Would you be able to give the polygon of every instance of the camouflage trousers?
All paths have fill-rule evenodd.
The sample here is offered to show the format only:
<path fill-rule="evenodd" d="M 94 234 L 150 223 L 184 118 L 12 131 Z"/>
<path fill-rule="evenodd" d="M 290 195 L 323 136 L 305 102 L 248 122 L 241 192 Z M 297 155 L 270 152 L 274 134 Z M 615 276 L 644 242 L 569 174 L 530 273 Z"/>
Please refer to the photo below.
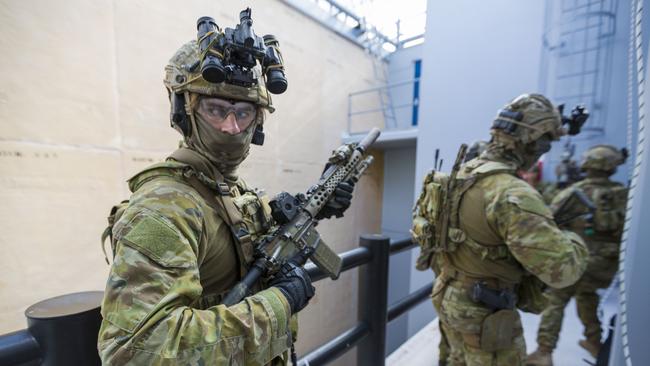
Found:
<path fill-rule="evenodd" d="M 477 344 L 476 339 L 480 338 L 484 320 L 494 312 L 470 299 L 468 291 L 459 282 L 453 281 L 446 283 L 440 277 L 435 281 L 433 301 L 437 311 L 450 347 L 449 366 L 512 366 L 523 365 L 526 349 L 520 317 L 516 313 L 516 319 L 512 325 L 515 335 L 512 340 L 510 347 L 493 352 L 484 351 Z"/>
<path fill-rule="evenodd" d="M 558 341 L 563 319 L 564 309 L 572 297 L 575 297 L 578 316 L 584 326 L 583 334 L 586 339 L 593 342 L 600 342 L 602 330 L 597 311 L 599 300 L 597 289 L 606 288 L 610 285 L 616 273 L 617 267 L 617 258 L 600 258 L 591 256 L 587 269 L 581 279 L 573 285 L 562 289 L 549 289 L 546 293 L 548 304 L 542 313 L 537 338 L 538 345 L 548 349 L 555 349 Z"/>
<path fill-rule="evenodd" d="M 439 365 L 448 365 L 451 352 L 444 325 L 442 322 L 439 322 L 439 330 L 441 334 L 441 338 L 439 344 Z"/>

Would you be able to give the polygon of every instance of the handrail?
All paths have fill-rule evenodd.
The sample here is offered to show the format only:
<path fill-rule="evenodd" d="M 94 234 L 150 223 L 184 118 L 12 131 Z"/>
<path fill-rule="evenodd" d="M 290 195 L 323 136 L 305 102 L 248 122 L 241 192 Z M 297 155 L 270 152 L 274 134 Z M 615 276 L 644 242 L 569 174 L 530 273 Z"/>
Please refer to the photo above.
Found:
<path fill-rule="evenodd" d="M 432 289 L 433 283 L 428 284 L 389 306 L 385 304 L 387 296 L 387 278 L 389 256 L 397 254 L 416 247 L 415 243 L 410 239 L 406 239 L 390 241 L 385 237 L 365 237 L 361 238 L 361 247 L 342 253 L 344 271 L 365 264 L 364 268 L 360 268 L 359 283 L 359 323 L 354 327 L 338 335 L 329 341 L 305 355 L 297 362 L 301 366 L 308 366 L 325 365 L 333 361 L 350 349 L 358 344 L 357 357 L 357 365 L 362 366 L 376 365 L 381 366 L 385 364 L 385 339 L 387 323 L 397 318 L 410 310 L 417 305 L 429 298 Z M 306 267 L 311 275 L 317 275 L 313 279 L 317 281 L 326 277 L 315 266 L 310 264 Z"/>
<path fill-rule="evenodd" d="M 361 322 L 352 328 L 342 333 L 328 342 L 304 356 L 298 363 L 299 366 L 309 366 L 326 364 L 327 362 L 337 358 L 349 350 L 370 333 L 370 329 L 367 323 Z"/>
<path fill-rule="evenodd" d="M 433 285 L 433 281 L 412 293 L 408 295 L 404 298 L 391 305 L 388 310 L 388 320 L 389 322 L 400 316 L 428 298 L 429 298 L 432 291 Z"/>
<path fill-rule="evenodd" d="M 402 315 L 429 297 L 433 284 L 429 284 L 388 306 L 387 302 L 388 288 L 388 268 L 390 256 L 414 248 L 415 244 L 409 239 L 390 241 L 386 236 L 370 235 L 361 236 L 359 247 L 342 253 L 342 272 L 359 266 L 359 288 L 358 321 L 355 326 L 343 332 L 324 344 L 305 355 L 299 360 L 299 365 L 311 366 L 324 365 L 336 359 L 352 348 L 357 346 L 357 366 L 382 366 L 385 362 L 386 338 L 387 323 Z M 0 336 L 0 364 L 9 366 L 26 365 L 28 361 L 36 362 L 39 358 L 43 359 L 54 354 L 64 352 L 56 343 L 48 340 L 45 345 L 36 340 L 27 329 Z M 310 262 L 305 267 L 314 282 L 319 281 L 328 276 Z M 94 346 L 84 346 L 86 352 L 94 352 L 97 358 Z M 56 366 L 66 364 L 56 361 L 52 365 Z M 98 330 L 93 328 L 92 333 L 96 334 Z"/>

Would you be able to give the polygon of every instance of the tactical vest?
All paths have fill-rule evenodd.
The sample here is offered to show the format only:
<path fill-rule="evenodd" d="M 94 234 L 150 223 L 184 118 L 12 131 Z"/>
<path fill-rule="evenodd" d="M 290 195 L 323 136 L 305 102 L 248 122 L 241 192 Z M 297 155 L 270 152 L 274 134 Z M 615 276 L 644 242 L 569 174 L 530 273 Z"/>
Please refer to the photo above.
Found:
<path fill-rule="evenodd" d="M 596 241 L 618 242 L 623 229 L 626 211 L 628 188 L 604 178 L 600 179 L 592 179 L 588 178 L 568 188 L 574 191 L 579 190 L 592 202 L 593 210 L 578 200 L 572 200 L 566 203 L 567 207 L 565 209 L 574 213 L 575 219 L 568 223 L 572 231 L 579 233 L 588 241 L 598 240 Z M 559 202 L 554 206 L 561 207 L 566 202 Z M 566 200 L 570 199 L 572 195 L 567 195 Z"/>
<path fill-rule="evenodd" d="M 421 252 L 416 264 L 416 269 L 423 270 L 436 266 L 433 258 L 436 253 L 453 253 L 461 245 L 466 245 L 479 256 L 483 259 L 499 259 L 510 255 L 505 243 L 500 243 L 496 245 L 484 245 L 468 235 L 460 226 L 460 207 L 464 196 L 479 180 L 492 175 L 502 173 L 514 174 L 515 170 L 513 166 L 498 162 L 486 162 L 479 159 L 475 159 L 463 165 L 456 179 L 452 182 L 447 174 L 433 171 L 426 176 L 421 194 L 417 201 L 413 211 L 413 226 L 411 232 L 415 241 L 421 245 Z M 477 207 L 475 211 L 479 216 L 483 215 L 483 207 Z M 445 245 L 441 239 L 444 235 L 447 239 Z M 448 227 L 447 232 L 442 232 L 444 226 Z M 448 220 L 448 224 L 444 225 L 443 220 Z"/>
<path fill-rule="evenodd" d="M 239 264 L 239 279 L 243 278 L 254 259 L 253 243 L 269 231 L 273 223 L 267 197 L 263 191 L 249 189 L 241 182 L 229 185 L 222 176 L 214 180 L 209 178 L 203 173 L 184 163 L 169 160 L 151 166 L 138 173 L 129 180 L 130 189 L 134 193 L 147 182 L 163 177 L 169 177 L 186 184 L 196 190 L 206 203 L 215 210 L 217 214 L 231 230 L 235 251 Z M 102 234 L 102 248 L 108 264 L 104 243 L 109 237 L 114 257 L 116 248 L 112 235 L 113 227 L 118 221 L 129 204 L 127 199 L 111 209 L 108 219 L 108 226 Z M 218 304 L 228 291 L 215 294 L 204 294 L 195 306 L 204 309 Z"/>

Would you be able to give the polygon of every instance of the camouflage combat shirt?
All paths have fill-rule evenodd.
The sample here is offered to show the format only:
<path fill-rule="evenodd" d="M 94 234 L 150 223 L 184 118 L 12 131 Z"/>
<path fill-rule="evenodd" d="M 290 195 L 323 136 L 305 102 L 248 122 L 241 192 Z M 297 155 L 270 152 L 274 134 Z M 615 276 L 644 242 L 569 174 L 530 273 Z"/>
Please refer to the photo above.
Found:
<path fill-rule="evenodd" d="M 193 189 L 179 172 L 183 164 L 171 161 L 145 170 L 130 180 L 129 184 L 132 194 L 129 205 L 113 228 L 114 258 L 107 283 L 102 309 L 102 321 L 98 342 L 99 353 L 104 365 L 248 365 L 287 364 L 286 350 L 291 346 L 292 338 L 289 328 L 290 314 L 289 304 L 277 288 L 269 288 L 259 292 L 230 307 L 218 304 L 219 297 L 240 279 L 240 266 L 230 229 L 211 206 Z M 241 185 L 242 181 L 231 184 L 231 190 Z"/>
<path fill-rule="evenodd" d="M 458 213 L 460 227 L 468 239 L 480 245 L 469 245 L 461 239 L 455 251 L 446 255 L 449 265 L 467 275 L 477 278 L 494 278 L 506 284 L 516 284 L 521 282 L 522 277 L 528 273 L 533 274 L 549 286 L 559 288 L 568 286 L 577 281 L 585 269 L 588 252 L 582 240 L 572 232 L 560 230 L 554 222 L 550 209 L 546 206 L 540 193 L 525 181 L 515 176 L 516 167 L 507 162 L 490 161 L 483 159 L 476 159 L 463 165 L 458 175 L 460 179 L 476 178 L 477 180 L 463 196 Z"/>

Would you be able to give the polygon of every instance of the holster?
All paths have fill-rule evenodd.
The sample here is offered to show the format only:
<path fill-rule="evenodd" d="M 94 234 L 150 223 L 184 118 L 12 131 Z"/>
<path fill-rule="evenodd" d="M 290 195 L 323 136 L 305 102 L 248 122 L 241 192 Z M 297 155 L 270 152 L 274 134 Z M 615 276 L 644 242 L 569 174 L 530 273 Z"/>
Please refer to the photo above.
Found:
<path fill-rule="evenodd" d="M 506 289 L 497 290 L 489 288 L 484 283 L 476 282 L 472 288 L 471 297 L 473 301 L 484 305 L 493 310 L 510 310 L 514 309 L 517 302 L 517 295 L 512 290 Z"/>

